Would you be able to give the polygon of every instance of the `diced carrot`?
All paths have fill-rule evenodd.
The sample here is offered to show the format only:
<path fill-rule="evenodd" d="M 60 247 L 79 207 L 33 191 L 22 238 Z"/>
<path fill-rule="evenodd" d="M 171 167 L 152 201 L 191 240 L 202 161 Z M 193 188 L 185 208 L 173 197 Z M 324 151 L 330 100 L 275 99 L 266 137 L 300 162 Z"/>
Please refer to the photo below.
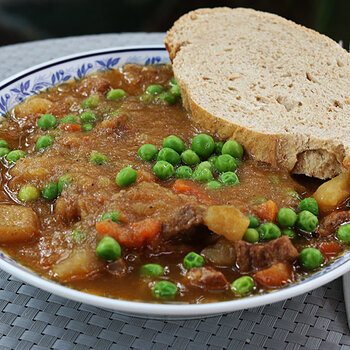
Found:
<path fill-rule="evenodd" d="M 332 242 L 323 242 L 319 245 L 319 249 L 324 257 L 326 258 L 334 256 L 336 256 L 341 250 L 340 244 L 334 241 Z"/>
<path fill-rule="evenodd" d="M 257 209 L 257 215 L 258 215 L 260 219 L 265 220 L 272 222 L 274 222 L 276 219 L 278 211 L 278 208 L 274 201 L 270 200 L 268 200 L 268 201 L 261 204 L 259 206 Z"/>
<path fill-rule="evenodd" d="M 192 195 L 196 197 L 201 202 L 208 205 L 212 204 L 216 204 L 215 203 L 209 196 L 203 188 L 191 181 L 179 179 L 177 179 L 173 185 L 173 189 L 177 192 L 183 194 Z"/>
<path fill-rule="evenodd" d="M 149 218 L 144 220 L 134 223 L 129 226 L 123 226 L 110 220 L 102 221 L 96 223 L 96 228 L 98 232 L 102 235 L 106 235 L 110 236 L 114 238 L 121 244 L 127 247 L 134 248 L 138 248 L 142 246 L 146 245 L 157 239 L 161 229 L 161 224 L 157 219 Z"/>
<path fill-rule="evenodd" d="M 60 125 L 60 128 L 63 130 L 71 132 L 81 131 L 82 130 L 81 125 L 77 124 L 69 123 L 64 123 Z"/>
<path fill-rule="evenodd" d="M 287 263 L 280 262 L 273 265 L 266 269 L 261 270 L 257 272 L 252 276 L 254 280 L 263 286 L 268 287 L 279 287 L 283 285 L 292 281 L 292 269 L 291 265 Z"/>
<path fill-rule="evenodd" d="M 147 171 L 140 169 L 137 172 L 137 178 L 136 183 L 145 182 L 154 182 L 156 181 L 156 177 L 154 175 Z"/>

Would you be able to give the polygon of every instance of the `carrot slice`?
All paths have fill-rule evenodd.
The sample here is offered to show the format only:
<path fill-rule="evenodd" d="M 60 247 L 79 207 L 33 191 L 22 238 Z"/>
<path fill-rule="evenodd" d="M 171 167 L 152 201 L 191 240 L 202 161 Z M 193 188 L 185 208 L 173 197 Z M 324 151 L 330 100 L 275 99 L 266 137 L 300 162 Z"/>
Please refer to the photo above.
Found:
<path fill-rule="evenodd" d="M 215 203 L 204 190 L 198 185 L 191 181 L 179 179 L 177 179 L 173 185 L 173 189 L 178 193 L 195 196 L 200 201 L 205 204 L 215 204 Z"/>
<path fill-rule="evenodd" d="M 255 281 L 262 285 L 266 287 L 279 287 L 283 285 L 292 281 L 292 269 L 291 265 L 287 263 L 280 262 L 273 265 L 266 269 L 261 270 L 257 272 L 252 276 Z"/>
<path fill-rule="evenodd" d="M 276 220 L 278 211 L 278 208 L 274 201 L 270 200 L 267 200 L 269 201 L 263 203 L 260 205 L 259 206 L 257 210 L 257 215 L 258 215 L 260 219 L 265 220 L 272 222 L 273 222 Z"/>
<path fill-rule="evenodd" d="M 324 257 L 326 258 L 330 257 L 335 256 L 341 251 L 341 247 L 340 247 L 339 243 L 335 242 L 322 242 L 319 247 L 319 249 Z"/>
<path fill-rule="evenodd" d="M 127 247 L 134 248 L 138 248 L 145 245 L 151 243 L 157 239 L 159 234 L 161 230 L 161 224 L 157 219 L 149 218 L 132 224 L 129 226 L 123 226 L 110 220 L 96 222 L 96 228 L 98 232 L 102 235 L 106 235 L 110 236 L 114 238 L 121 244 Z"/>
<path fill-rule="evenodd" d="M 60 125 L 60 128 L 63 130 L 71 132 L 81 131 L 82 129 L 81 125 L 77 124 L 69 123 L 64 123 Z"/>

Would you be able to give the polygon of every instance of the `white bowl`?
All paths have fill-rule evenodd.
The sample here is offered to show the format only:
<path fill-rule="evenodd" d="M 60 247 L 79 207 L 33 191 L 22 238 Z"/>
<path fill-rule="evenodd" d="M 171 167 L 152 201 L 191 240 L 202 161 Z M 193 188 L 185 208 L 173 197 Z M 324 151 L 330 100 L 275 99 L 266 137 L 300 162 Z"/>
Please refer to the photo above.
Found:
<path fill-rule="evenodd" d="M 30 284 L 63 297 L 89 304 L 136 316 L 166 319 L 183 318 L 194 318 L 230 312 L 271 303 L 299 295 L 329 282 L 350 270 L 350 252 L 346 253 L 323 269 L 293 284 L 263 295 L 258 295 L 230 301 L 204 304 L 165 304 L 147 303 L 127 301 L 97 296 L 72 289 L 45 278 L 21 265 L 0 250 L 0 268 Z M 0 115 L 4 115 L 10 109 L 27 97 L 71 79 L 79 79 L 98 70 L 112 69 L 127 63 L 149 64 L 169 62 L 168 54 L 163 46 L 144 46 L 140 47 L 114 48 L 83 53 L 65 57 L 44 63 L 24 71 L 0 83 Z"/>

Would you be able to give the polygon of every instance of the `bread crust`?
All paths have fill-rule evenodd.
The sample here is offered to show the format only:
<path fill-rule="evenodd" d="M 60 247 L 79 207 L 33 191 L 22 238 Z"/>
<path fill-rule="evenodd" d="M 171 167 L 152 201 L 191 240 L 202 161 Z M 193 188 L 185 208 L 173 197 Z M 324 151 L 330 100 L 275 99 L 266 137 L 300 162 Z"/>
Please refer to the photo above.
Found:
<path fill-rule="evenodd" d="M 254 129 L 237 123 L 221 115 L 211 113 L 193 92 L 189 82 L 181 73 L 182 66 L 177 62 L 177 57 L 181 56 L 181 64 L 185 61 L 184 56 L 189 52 L 182 53 L 182 48 L 188 46 L 192 48 L 198 46 L 199 39 L 193 34 L 184 32 L 189 25 L 200 16 L 225 15 L 229 12 L 237 13 L 241 16 L 251 15 L 252 13 L 260 18 L 267 18 L 271 21 L 288 22 L 297 32 L 304 31 L 317 37 L 331 46 L 338 45 L 330 39 L 310 29 L 301 26 L 275 15 L 247 9 L 214 8 L 216 9 L 201 9 L 190 12 L 179 19 L 168 32 L 164 42 L 173 63 L 174 73 L 181 92 L 184 106 L 191 114 L 194 121 L 215 134 L 221 139 L 234 139 L 241 143 L 249 154 L 256 160 L 268 163 L 273 166 L 283 168 L 293 173 L 306 175 L 325 179 L 333 177 L 344 171 L 343 164 L 346 168 L 350 168 L 350 140 L 331 140 L 326 137 L 324 139 L 307 132 L 291 132 L 277 131 L 272 133 Z M 343 49 L 346 60 L 350 61 L 349 54 Z M 254 114 L 246 116 L 255 119 Z M 209 92 L 202 88 L 202 93 Z M 214 25 L 213 30 L 216 30 Z"/>

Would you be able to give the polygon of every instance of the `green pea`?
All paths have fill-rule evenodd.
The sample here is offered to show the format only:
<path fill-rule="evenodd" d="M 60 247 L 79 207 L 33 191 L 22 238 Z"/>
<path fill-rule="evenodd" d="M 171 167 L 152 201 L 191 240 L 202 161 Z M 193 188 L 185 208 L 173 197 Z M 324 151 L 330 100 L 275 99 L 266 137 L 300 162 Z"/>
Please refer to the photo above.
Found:
<path fill-rule="evenodd" d="M 243 241 L 244 240 L 250 243 L 254 243 L 258 242 L 260 237 L 259 233 L 256 229 L 252 228 L 248 228 L 243 237 Z"/>
<path fill-rule="evenodd" d="M 100 101 L 99 97 L 97 96 L 91 96 L 81 102 L 81 106 L 84 108 L 95 108 L 99 105 Z"/>
<path fill-rule="evenodd" d="M 211 163 L 212 167 L 212 169 L 215 168 L 215 163 L 218 157 L 219 156 L 214 156 L 216 155 L 212 156 L 207 160 Z"/>
<path fill-rule="evenodd" d="M 192 175 L 192 179 L 199 182 L 206 182 L 213 179 L 214 178 L 212 173 L 211 170 L 205 167 L 197 169 L 196 168 Z"/>
<path fill-rule="evenodd" d="M 0 147 L 7 148 L 9 148 L 9 145 L 7 141 L 2 139 L 0 139 Z"/>
<path fill-rule="evenodd" d="M 34 186 L 29 184 L 22 186 L 18 194 L 18 196 L 19 200 L 26 203 L 37 199 L 40 197 L 40 193 L 38 189 Z"/>
<path fill-rule="evenodd" d="M 117 211 L 113 211 L 105 213 L 102 215 L 101 220 L 102 221 L 110 220 L 114 222 L 119 222 L 119 213 L 120 215 L 119 211 L 115 210 Z"/>
<path fill-rule="evenodd" d="M 180 167 L 176 169 L 175 173 L 175 177 L 181 179 L 187 179 L 192 177 L 192 169 L 188 166 L 180 166 Z"/>
<path fill-rule="evenodd" d="M 244 276 L 237 278 L 231 285 L 231 289 L 233 293 L 240 296 L 245 295 L 252 292 L 253 291 L 255 287 L 255 283 L 252 277 L 248 276 Z"/>
<path fill-rule="evenodd" d="M 346 243 L 350 243 L 350 224 L 345 224 L 340 226 L 337 231 L 337 235 L 338 239 Z"/>
<path fill-rule="evenodd" d="M 250 215 L 249 218 L 250 221 L 249 228 L 256 228 L 260 225 L 260 221 L 257 217 L 253 216 Z"/>
<path fill-rule="evenodd" d="M 219 180 L 225 185 L 230 186 L 234 185 L 238 185 L 240 182 L 238 176 L 234 173 L 229 171 L 223 173 L 219 176 Z"/>
<path fill-rule="evenodd" d="M 93 129 L 93 125 L 88 123 L 84 123 L 86 124 L 82 124 L 82 130 L 85 131 L 91 131 Z"/>
<path fill-rule="evenodd" d="M 181 158 L 183 162 L 184 163 L 188 165 L 194 165 L 200 162 L 200 158 L 199 157 L 194 151 L 190 150 L 187 150 L 183 152 L 182 151 Z"/>
<path fill-rule="evenodd" d="M 171 86 L 177 85 L 177 82 L 175 78 L 174 77 L 170 79 L 169 84 Z"/>
<path fill-rule="evenodd" d="M 50 146 L 53 142 L 54 141 L 52 137 L 45 135 L 44 135 L 40 137 L 39 138 L 36 143 L 36 150 L 39 151 L 44 149 Z"/>
<path fill-rule="evenodd" d="M 80 117 L 81 121 L 87 123 L 91 122 L 95 122 L 97 119 L 97 118 L 94 112 L 90 111 L 86 111 L 84 112 L 80 115 Z"/>
<path fill-rule="evenodd" d="M 126 187 L 134 183 L 136 183 L 135 182 L 137 178 L 137 171 L 132 168 L 133 167 L 126 167 L 122 169 L 121 169 L 117 175 L 116 178 L 116 182 L 119 186 L 124 187 Z"/>
<path fill-rule="evenodd" d="M 51 114 L 45 114 L 39 119 L 37 124 L 38 128 L 45 130 L 56 127 L 58 123 L 56 117 Z"/>
<path fill-rule="evenodd" d="M 146 93 L 147 93 L 151 95 L 157 95 L 164 91 L 163 87 L 160 85 L 151 85 L 146 88 Z"/>
<path fill-rule="evenodd" d="M 159 161 L 166 161 L 172 164 L 172 165 L 176 165 L 180 163 L 181 159 L 179 154 L 174 150 L 171 148 L 165 147 L 167 148 L 163 148 L 158 152 L 157 159 Z"/>
<path fill-rule="evenodd" d="M 319 215 L 319 210 L 317 202 L 315 199 L 310 197 L 311 198 L 306 198 L 304 199 L 300 202 L 298 207 L 299 211 L 303 211 L 306 210 L 317 216 Z"/>
<path fill-rule="evenodd" d="M 167 281 L 160 281 L 155 284 L 153 288 L 153 294 L 156 298 L 161 299 L 173 299 L 175 296 L 178 290 L 177 286 L 171 282 Z"/>
<path fill-rule="evenodd" d="M 163 142 L 163 147 L 166 148 L 170 148 L 174 150 L 178 153 L 180 154 L 185 151 L 185 145 L 181 138 L 178 137 L 174 135 L 169 135 L 171 136 L 166 137 Z"/>
<path fill-rule="evenodd" d="M 196 267 L 200 267 L 204 265 L 204 258 L 200 255 L 194 252 L 189 252 L 185 257 L 183 261 L 183 264 L 186 269 L 190 269 Z"/>
<path fill-rule="evenodd" d="M 20 150 L 13 150 L 8 153 L 6 157 L 7 161 L 13 163 L 17 162 L 20 158 L 22 158 L 26 156 L 26 153 L 24 151 Z"/>
<path fill-rule="evenodd" d="M 126 97 L 127 96 L 126 92 L 122 89 L 114 89 L 110 91 L 109 91 L 106 96 L 108 100 L 120 100 Z"/>
<path fill-rule="evenodd" d="M 48 183 L 44 188 L 42 192 L 42 194 L 43 198 L 44 198 L 51 201 L 57 198 L 58 194 L 58 184 L 56 183 Z"/>
<path fill-rule="evenodd" d="M 208 189 L 215 190 L 222 188 L 222 184 L 220 182 L 216 181 L 210 181 L 206 184 L 206 188 Z"/>
<path fill-rule="evenodd" d="M 162 161 L 157 161 L 153 168 L 153 171 L 157 177 L 164 180 L 169 178 L 170 177 L 174 174 L 174 168 L 172 164 L 166 161 L 164 161 L 160 160 Z"/>
<path fill-rule="evenodd" d="M 294 230 L 287 228 L 286 228 L 282 230 L 282 235 L 288 236 L 290 239 L 294 239 L 296 236 L 296 234 Z"/>
<path fill-rule="evenodd" d="M 2 157 L 8 154 L 10 151 L 9 149 L 4 147 L 0 147 L 0 157 Z"/>
<path fill-rule="evenodd" d="M 138 150 L 138 155 L 142 160 L 147 161 L 151 161 L 155 159 L 157 155 L 158 152 L 157 147 L 151 144 L 143 144 Z"/>
<path fill-rule="evenodd" d="M 149 93 L 145 93 L 139 96 L 139 98 L 140 102 L 149 103 L 153 101 L 154 99 L 154 95 L 148 94 Z"/>
<path fill-rule="evenodd" d="M 102 239 L 98 244 L 96 250 L 97 255 L 102 258 L 106 260 L 115 260 L 121 257 L 121 248 L 119 244 L 114 238 L 107 236 Z"/>
<path fill-rule="evenodd" d="M 78 123 L 77 118 L 75 115 L 68 115 L 64 117 L 60 120 L 60 124 L 66 124 L 64 123 L 72 124 L 76 124 Z"/>
<path fill-rule="evenodd" d="M 299 213 L 297 218 L 296 225 L 301 229 L 307 232 L 313 232 L 316 228 L 319 222 L 318 223 L 318 218 L 312 213 L 306 210 L 304 210 Z"/>
<path fill-rule="evenodd" d="M 243 147 L 237 141 L 233 140 L 230 140 L 225 142 L 222 148 L 222 154 L 228 154 L 235 158 L 239 158 L 239 159 L 243 157 L 243 152 L 244 154 Z"/>
<path fill-rule="evenodd" d="M 89 161 L 98 165 L 102 165 L 109 162 L 109 158 L 105 155 L 101 153 L 94 150 L 91 153 Z"/>
<path fill-rule="evenodd" d="M 231 155 L 225 154 L 226 155 L 222 155 L 218 156 L 215 162 L 215 167 L 219 173 L 220 172 L 235 171 L 237 167 L 235 159 Z"/>
<path fill-rule="evenodd" d="M 318 267 L 322 264 L 323 259 L 322 254 L 319 249 L 313 248 L 305 248 L 300 252 L 299 256 L 299 260 L 302 266 L 307 269 L 310 270 L 314 269 Z"/>
<path fill-rule="evenodd" d="M 158 95 L 157 95 L 156 99 L 159 101 L 164 101 L 171 105 L 176 103 L 176 96 L 168 92 L 163 92 Z"/>
<path fill-rule="evenodd" d="M 64 174 L 59 178 L 58 185 L 58 193 L 61 194 L 64 189 L 67 188 L 72 181 L 73 179 L 71 175 L 69 174 Z"/>
<path fill-rule="evenodd" d="M 219 155 L 223 154 L 222 153 L 222 149 L 224 144 L 223 142 L 216 142 L 215 145 L 215 149 L 214 149 L 216 154 Z"/>
<path fill-rule="evenodd" d="M 157 264 L 145 264 L 147 265 L 143 265 L 140 269 L 140 273 L 142 276 L 146 276 L 155 278 L 163 275 L 164 273 L 164 269 L 161 265 Z"/>
<path fill-rule="evenodd" d="M 192 141 L 192 150 L 198 154 L 201 158 L 208 158 L 213 152 L 215 147 L 215 143 L 213 139 L 210 135 L 204 134 L 199 134 L 194 137 Z"/>
<path fill-rule="evenodd" d="M 172 94 L 176 97 L 179 98 L 181 97 L 181 93 L 179 88 L 178 85 L 175 85 L 171 87 L 169 91 Z"/>
<path fill-rule="evenodd" d="M 214 169 L 213 168 L 212 163 L 208 161 L 204 161 L 197 165 L 196 169 L 201 169 L 206 168 L 210 170 Z"/>
<path fill-rule="evenodd" d="M 261 238 L 266 241 L 268 240 L 272 240 L 281 237 L 281 231 L 279 227 L 273 223 L 263 223 L 259 228 L 259 230 L 261 234 Z"/>
<path fill-rule="evenodd" d="M 297 215 L 292 209 L 288 208 L 281 208 L 278 212 L 277 216 L 277 220 L 281 227 L 293 227 L 295 224 L 297 219 Z"/>

